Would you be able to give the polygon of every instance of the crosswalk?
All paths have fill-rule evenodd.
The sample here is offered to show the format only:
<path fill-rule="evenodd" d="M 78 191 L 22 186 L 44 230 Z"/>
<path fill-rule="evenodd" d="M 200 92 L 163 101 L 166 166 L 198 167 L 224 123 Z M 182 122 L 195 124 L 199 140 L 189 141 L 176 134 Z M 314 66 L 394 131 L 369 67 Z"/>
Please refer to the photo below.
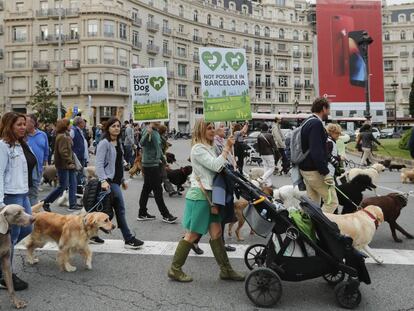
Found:
<path fill-rule="evenodd" d="M 150 255 L 157 256 L 172 256 L 174 253 L 178 242 L 162 241 L 145 241 L 145 246 L 138 250 L 134 250 L 124 249 L 124 240 L 107 239 L 103 245 L 91 245 L 92 250 L 97 253 L 120 254 L 138 256 Z M 381 257 L 384 261 L 384 264 L 395 265 L 414 265 L 414 250 L 384 249 L 372 249 L 374 254 Z M 228 254 L 229 258 L 240 259 L 244 259 L 244 254 L 249 245 L 242 244 L 236 244 L 236 252 L 229 252 Z M 205 243 L 200 243 L 200 248 L 205 251 L 203 255 L 196 255 L 190 251 L 190 256 L 213 257 L 209 244 Z M 52 251 L 57 251 L 57 245 L 53 243 L 48 243 L 40 250 L 37 252 Z M 25 250 L 24 244 L 20 244 L 15 247 L 21 250 Z M 369 263 L 374 263 L 372 259 L 368 258 L 365 262 Z"/>

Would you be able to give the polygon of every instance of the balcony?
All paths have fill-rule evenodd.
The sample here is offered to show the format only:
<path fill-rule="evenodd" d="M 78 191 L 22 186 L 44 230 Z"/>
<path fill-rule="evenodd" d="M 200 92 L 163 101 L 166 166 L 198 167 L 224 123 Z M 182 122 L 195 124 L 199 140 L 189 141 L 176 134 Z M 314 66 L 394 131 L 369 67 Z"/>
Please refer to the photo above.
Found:
<path fill-rule="evenodd" d="M 269 82 L 269 83 L 265 83 L 265 88 L 271 88 L 272 87 L 272 84 Z M 274 84 L 273 84 L 274 85 Z"/>
<path fill-rule="evenodd" d="M 244 50 L 245 48 L 246 53 L 251 53 L 252 51 L 252 47 L 250 46 L 243 46 Z"/>
<path fill-rule="evenodd" d="M 273 51 L 270 49 L 265 49 L 264 51 L 264 55 L 268 56 L 272 56 L 273 55 Z"/>
<path fill-rule="evenodd" d="M 120 92 L 124 93 L 128 93 L 128 88 L 126 87 L 120 87 Z"/>
<path fill-rule="evenodd" d="M 50 67 L 49 61 L 34 61 L 33 64 L 33 69 L 40 71 L 48 71 Z"/>
<path fill-rule="evenodd" d="M 132 48 L 134 49 L 141 50 L 142 48 L 142 42 L 137 41 L 133 40 L 132 43 Z"/>
<path fill-rule="evenodd" d="M 194 35 L 193 36 L 193 42 L 200 44 L 202 44 L 203 41 L 201 37 Z"/>
<path fill-rule="evenodd" d="M 163 26 L 162 33 L 165 35 L 170 36 L 172 32 L 172 29 L 170 28 L 165 26 L 164 28 Z"/>
<path fill-rule="evenodd" d="M 97 37 L 98 36 L 98 32 L 92 31 L 90 32 L 88 32 L 87 35 L 89 37 Z"/>
<path fill-rule="evenodd" d="M 305 84 L 304 88 L 306 89 L 304 90 L 312 90 L 314 88 L 313 84 Z"/>
<path fill-rule="evenodd" d="M 25 89 L 12 89 L 12 94 L 14 95 L 18 95 L 27 93 L 27 90 Z"/>
<path fill-rule="evenodd" d="M 273 70 L 273 66 L 265 66 L 265 71 L 270 72 Z"/>
<path fill-rule="evenodd" d="M 113 65 L 115 64 L 115 60 L 114 59 L 104 58 L 104 59 L 103 63 L 107 65 Z"/>
<path fill-rule="evenodd" d="M 115 36 L 114 32 L 104 32 L 104 37 L 109 38 L 114 38 Z"/>
<path fill-rule="evenodd" d="M 152 21 L 148 21 L 147 24 L 147 30 L 153 32 L 157 32 L 159 29 L 159 24 Z"/>
<path fill-rule="evenodd" d="M 23 43 L 27 41 L 27 38 L 25 37 L 14 37 L 12 40 L 13 43 Z"/>
<path fill-rule="evenodd" d="M 302 54 L 301 52 L 297 51 L 293 51 L 292 57 L 293 56 L 295 58 L 300 58 Z"/>
<path fill-rule="evenodd" d="M 143 26 L 142 25 L 142 19 L 138 17 L 134 16 L 132 18 L 132 25 L 139 27 Z"/>
<path fill-rule="evenodd" d="M 408 58 L 409 56 L 409 52 L 407 51 L 404 51 L 400 52 L 400 57 L 403 58 Z"/>
<path fill-rule="evenodd" d="M 294 85 L 294 89 L 297 90 L 301 90 L 303 88 L 303 84 L 299 84 L 295 83 Z"/>
<path fill-rule="evenodd" d="M 258 55 L 262 55 L 263 53 L 263 49 L 255 47 L 254 49 L 254 53 Z"/>
<path fill-rule="evenodd" d="M 67 35 L 65 36 L 63 41 L 66 43 L 79 43 L 79 41 L 80 37 L 78 33 L 73 33 L 69 35 Z"/>
<path fill-rule="evenodd" d="M 298 67 L 294 67 L 296 68 L 293 68 L 293 72 L 299 74 L 302 72 L 302 68 Z"/>
<path fill-rule="evenodd" d="M 59 37 L 61 40 L 62 45 L 65 42 L 66 36 L 63 35 L 63 34 L 59 36 L 58 34 L 51 34 L 49 35 L 44 35 L 36 37 L 36 40 L 37 44 L 58 44 L 59 42 Z M 79 40 L 78 38 L 77 40 Z"/>
<path fill-rule="evenodd" d="M 163 52 L 163 56 L 166 57 L 171 57 L 172 55 L 172 50 L 164 48 L 162 54 Z"/>
<path fill-rule="evenodd" d="M 194 74 L 193 79 L 195 82 L 200 82 L 201 80 L 201 78 L 199 74 Z"/>
<path fill-rule="evenodd" d="M 125 60 L 119 60 L 119 65 L 122 67 L 128 67 L 128 62 Z"/>
<path fill-rule="evenodd" d="M 80 69 L 80 61 L 78 60 L 65 60 L 64 64 L 64 68 L 68 70 L 75 70 Z"/>
<path fill-rule="evenodd" d="M 177 57 L 183 58 L 187 58 L 187 54 L 188 53 L 184 52 L 177 51 Z"/>
<path fill-rule="evenodd" d="M 186 33 L 180 32 L 176 30 L 174 32 L 174 36 L 175 36 L 182 39 L 188 39 L 189 33 Z"/>
<path fill-rule="evenodd" d="M 262 71 L 263 69 L 263 65 L 260 65 L 256 64 L 255 66 L 255 70 L 258 71 Z"/>
<path fill-rule="evenodd" d="M 98 90 L 98 87 L 96 86 L 88 86 L 88 91 L 95 92 L 99 91 Z"/>
<path fill-rule="evenodd" d="M 312 52 L 304 52 L 303 55 L 304 58 L 311 58 L 312 56 Z"/>
<path fill-rule="evenodd" d="M 167 71 L 167 78 L 172 79 L 170 78 L 174 78 L 174 72 L 172 71 Z"/>
<path fill-rule="evenodd" d="M 401 67 L 400 69 L 401 73 L 408 73 L 410 70 L 410 68 L 408 67 Z"/>
<path fill-rule="evenodd" d="M 65 95 L 79 95 L 80 93 L 80 87 L 78 86 L 69 86 L 71 87 L 66 87 L 62 89 L 62 94 Z"/>
<path fill-rule="evenodd" d="M 26 63 L 12 62 L 12 68 L 15 69 L 23 69 L 27 67 L 27 64 Z"/>
<path fill-rule="evenodd" d="M 87 62 L 89 64 L 97 64 L 98 63 L 98 59 L 96 58 L 92 59 L 88 59 Z"/>
<path fill-rule="evenodd" d="M 264 84 L 266 83 L 262 82 L 256 82 L 255 85 L 256 88 L 260 88 L 264 87 Z"/>
<path fill-rule="evenodd" d="M 66 9 L 62 8 L 62 9 L 57 8 L 54 8 L 50 9 L 41 9 L 36 11 L 36 16 L 38 19 L 45 18 L 59 18 L 59 12 L 62 18 L 69 14 L 70 16 L 74 16 L 79 15 L 79 9 Z"/>
<path fill-rule="evenodd" d="M 153 44 L 148 44 L 147 47 L 147 53 L 152 54 L 154 55 L 159 53 L 159 47 Z"/>
<path fill-rule="evenodd" d="M 251 63 L 247 63 L 247 69 L 250 70 L 252 69 L 252 64 Z"/>
<path fill-rule="evenodd" d="M 198 53 L 194 53 L 193 56 L 193 60 L 195 63 L 199 63 L 200 62 L 199 55 Z"/>
<path fill-rule="evenodd" d="M 68 17 L 72 17 L 79 16 L 80 10 L 79 8 L 69 8 L 65 10 L 65 15 Z"/>
<path fill-rule="evenodd" d="M 305 67 L 304 69 L 304 73 L 307 74 L 312 74 L 312 68 L 308 67 Z"/>

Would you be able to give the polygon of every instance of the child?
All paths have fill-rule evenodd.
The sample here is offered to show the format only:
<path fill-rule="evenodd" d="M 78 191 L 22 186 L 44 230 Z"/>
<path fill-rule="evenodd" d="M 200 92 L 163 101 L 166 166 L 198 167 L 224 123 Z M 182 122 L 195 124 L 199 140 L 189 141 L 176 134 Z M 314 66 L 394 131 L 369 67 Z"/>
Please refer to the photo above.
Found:
<path fill-rule="evenodd" d="M 340 156 L 338 154 L 338 150 L 336 144 L 337 139 L 338 139 L 341 134 L 341 127 L 337 124 L 332 124 L 332 123 L 327 125 L 326 130 L 328 134 L 327 144 L 328 158 L 328 164 L 329 172 L 330 170 L 329 176 L 335 177 L 341 175 L 341 171 L 342 169 L 340 164 L 341 160 Z"/>

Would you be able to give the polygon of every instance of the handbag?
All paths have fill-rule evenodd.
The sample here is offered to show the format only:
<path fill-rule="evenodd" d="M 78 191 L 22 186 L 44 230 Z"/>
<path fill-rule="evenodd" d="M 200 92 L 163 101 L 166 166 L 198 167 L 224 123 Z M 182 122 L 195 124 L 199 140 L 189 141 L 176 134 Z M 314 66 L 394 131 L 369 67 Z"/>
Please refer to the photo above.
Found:
<path fill-rule="evenodd" d="M 80 162 L 78 158 L 74 152 L 71 154 L 73 154 L 73 158 L 75 165 L 76 172 L 77 171 L 81 171 L 83 170 L 83 166 Z"/>

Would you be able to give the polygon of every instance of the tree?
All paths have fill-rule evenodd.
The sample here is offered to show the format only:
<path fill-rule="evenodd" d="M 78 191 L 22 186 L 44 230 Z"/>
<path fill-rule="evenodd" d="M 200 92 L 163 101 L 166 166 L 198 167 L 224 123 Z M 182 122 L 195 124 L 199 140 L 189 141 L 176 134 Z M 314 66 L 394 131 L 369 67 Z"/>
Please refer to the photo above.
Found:
<path fill-rule="evenodd" d="M 414 76 L 413 79 L 411 86 L 411 89 L 409 97 L 409 114 L 412 116 L 410 117 L 414 117 Z"/>
<path fill-rule="evenodd" d="M 41 80 L 36 82 L 36 91 L 31 100 L 30 104 L 35 114 L 38 119 L 39 123 L 55 123 L 57 120 L 57 105 L 54 101 L 55 96 L 55 92 L 50 90 L 50 87 L 47 80 L 43 77 Z M 64 108 L 62 110 L 63 116 L 65 113 Z"/>

